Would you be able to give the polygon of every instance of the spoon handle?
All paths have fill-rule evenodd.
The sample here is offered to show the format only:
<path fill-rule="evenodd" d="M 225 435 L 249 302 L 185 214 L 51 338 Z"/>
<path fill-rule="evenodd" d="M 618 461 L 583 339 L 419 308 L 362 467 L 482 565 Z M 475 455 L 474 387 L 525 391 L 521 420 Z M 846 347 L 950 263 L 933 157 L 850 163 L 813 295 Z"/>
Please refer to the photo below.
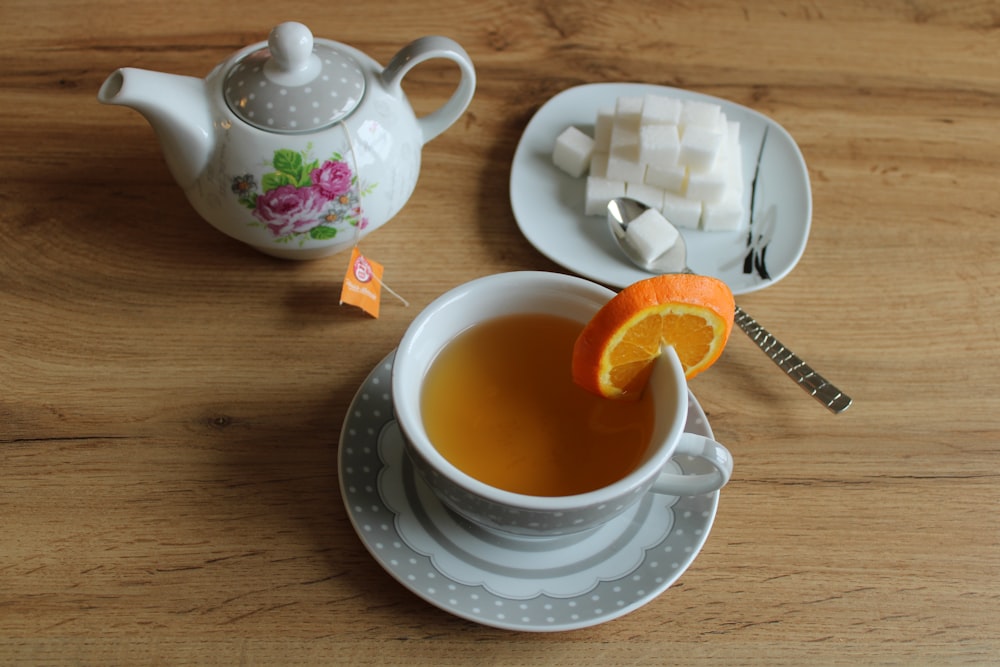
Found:
<path fill-rule="evenodd" d="M 844 412 L 852 403 L 852 399 L 844 394 L 783 345 L 778 340 L 737 305 L 735 309 L 734 321 L 773 361 L 804 389 L 834 413 Z"/>

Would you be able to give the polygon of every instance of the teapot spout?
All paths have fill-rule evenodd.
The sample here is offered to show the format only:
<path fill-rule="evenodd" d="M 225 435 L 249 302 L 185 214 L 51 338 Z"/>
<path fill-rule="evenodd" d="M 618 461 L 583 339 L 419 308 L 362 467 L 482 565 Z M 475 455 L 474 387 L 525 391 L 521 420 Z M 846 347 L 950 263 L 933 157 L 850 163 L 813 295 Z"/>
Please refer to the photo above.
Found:
<path fill-rule="evenodd" d="M 186 190 L 195 183 L 209 162 L 213 149 L 214 133 L 205 81 L 194 77 L 169 74 L 133 68 L 121 68 L 112 73 L 101 86 L 97 99 L 102 103 L 130 107 L 144 116 L 153 128 L 160 142 L 168 168 L 179 185 Z"/>

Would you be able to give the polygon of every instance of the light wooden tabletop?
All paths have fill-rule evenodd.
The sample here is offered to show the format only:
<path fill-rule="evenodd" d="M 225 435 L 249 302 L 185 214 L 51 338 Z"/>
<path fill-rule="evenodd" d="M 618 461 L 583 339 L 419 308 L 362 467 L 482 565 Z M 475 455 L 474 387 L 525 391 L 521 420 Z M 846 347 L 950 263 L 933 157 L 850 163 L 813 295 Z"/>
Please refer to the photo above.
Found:
<path fill-rule="evenodd" d="M 0 662 L 7 664 L 762 664 L 995 664 L 1000 658 L 1000 366 L 1000 218 L 1000 70 L 997 2 L 700 3 L 452 1 L 311 4 L 7 0 L 0 9 L 0 400 Z M 523 238 L 511 210 L 508 187 L 514 149 L 529 119 L 551 96 L 578 84 L 623 81 L 668 85 L 726 98 L 772 117 L 794 136 L 808 165 L 814 208 L 809 242 L 798 266 L 782 281 L 736 300 L 796 352 L 855 399 L 849 411 L 833 416 L 792 383 L 745 337 L 735 331 L 719 364 L 690 384 L 718 438 L 730 447 L 737 463 L 704 548 L 674 586 L 627 615 L 593 627 L 561 633 L 512 632 L 465 621 L 419 598 L 379 566 L 356 535 L 341 499 L 337 468 L 340 431 L 354 394 L 423 306 L 449 288 L 479 276 L 522 269 L 562 271 Z M 447 34 L 465 47 L 478 69 L 477 95 L 459 122 L 425 147 L 418 188 L 397 218 L 362 241 L 362 251 L 385 267 L 384 281 L 410 304 L 386 296 L 378 320 L 338 303 L 347 254 L 306 263 L 273 260 L 221 234 L 200 219 L 171 179 L 154 133 L 139 113 L 95 101 L 101 81 L 120 65 L 201 76 L 239 47 L 264 39 L 273 24 L 302 19 L 318 34 L 356 46 L 383 64 L 405 43 L 424 34 Z M 421 114 L 442 103 L 458 78 L 453 66 L 427 63 L 407 76 L 406 91 Z"/>

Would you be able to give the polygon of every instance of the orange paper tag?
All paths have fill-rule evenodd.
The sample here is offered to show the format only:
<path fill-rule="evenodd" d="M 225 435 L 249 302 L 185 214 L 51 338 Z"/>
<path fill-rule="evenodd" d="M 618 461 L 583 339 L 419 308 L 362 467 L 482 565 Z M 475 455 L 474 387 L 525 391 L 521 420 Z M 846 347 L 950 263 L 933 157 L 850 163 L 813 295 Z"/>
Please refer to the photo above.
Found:
<path fill-rule="evenodd" d="M 352 251 L 349 265 L 343 283 L 340 304 L 347 303 L 358 307 L 377 319 L 379 315 L 383 267 L 376 262 L 369 260 L 361 254 L 356 245 Z"/>

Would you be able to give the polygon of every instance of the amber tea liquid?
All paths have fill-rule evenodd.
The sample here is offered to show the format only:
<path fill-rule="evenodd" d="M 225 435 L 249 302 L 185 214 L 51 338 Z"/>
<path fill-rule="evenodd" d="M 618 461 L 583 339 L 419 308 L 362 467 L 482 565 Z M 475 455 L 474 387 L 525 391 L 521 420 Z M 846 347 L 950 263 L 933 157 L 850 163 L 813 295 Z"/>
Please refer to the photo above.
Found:
<path fill-rule="evenodd" d="M 648 391 L 639 401 L 616 401 L 593 396 L 573 383 L 571 375 L 572 348 L 584 325 L 569 319 L 545 314 L 508 315 L 476 325 L 460 334 L 439 353 L 425 377 L 421 398 L 421 410 L 427 434 L 440 453 L 460 470 L 494 487 L 528 495 L 545 496 L 571 495 L 595 490 L 621 479 L 639 465 L 651 438 L 655 408 Z"/>

